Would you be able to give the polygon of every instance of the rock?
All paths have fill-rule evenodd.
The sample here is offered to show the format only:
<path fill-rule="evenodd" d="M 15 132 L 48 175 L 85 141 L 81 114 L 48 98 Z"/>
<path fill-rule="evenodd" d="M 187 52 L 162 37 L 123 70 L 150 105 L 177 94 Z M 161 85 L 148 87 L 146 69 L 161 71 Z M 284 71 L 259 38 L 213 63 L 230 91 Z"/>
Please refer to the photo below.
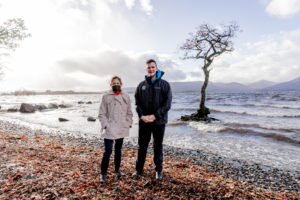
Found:
<path fill-rule="evenodd" d="M 93 104 L 91 103 L 93 102 L 89 101 L 85 104 Z"/>
<path fill-rule="evenodd" d="M 57 119 L 61 122 L 70 121 L 67 119 L 63 118 L 59 118 Z"/>
<path fill-rule="evenodd" d="M 48 108 L 46 107 L 48 106 L 46 106 L 42 104 L 38 104 L 40 105 L 35 105 L 35 109 L 37 110 L 41 110 L 40 111 Z"/>
<path fill-rule="evenodd" d="M 59 104 L 58 107 L 63 108 L 68 108 L 73 106 L 70 104 Z"/>
<path fill-rule="evenodd" d="M 96 121 L 96 118 L 92 117 L 88 117 L 87 120 L 88 121 Z"/>
<path fill-rule="evenodd" d="M 19 110 L 16 108 L 10 108 L 6 111 L 9 112 L 17 112 Z"/>
<path fill-rule="evenodd" d="M 34 113 L 35 111 L 35 107 L 33 105 L 25 103 L 22 103 L 20 107 L 20 112 L 25 113 Z"/>
<path fill-rule="evenodd" d="M 48 107 L 50 109 L 57 109 L 58 107 L 58 105 L 54 103 L 50 103 Z"/>
<path fill-rule="evenodd" d="M 84 102 L 82 101 L 78 101 L 78 104 L 84 104 Z"/>

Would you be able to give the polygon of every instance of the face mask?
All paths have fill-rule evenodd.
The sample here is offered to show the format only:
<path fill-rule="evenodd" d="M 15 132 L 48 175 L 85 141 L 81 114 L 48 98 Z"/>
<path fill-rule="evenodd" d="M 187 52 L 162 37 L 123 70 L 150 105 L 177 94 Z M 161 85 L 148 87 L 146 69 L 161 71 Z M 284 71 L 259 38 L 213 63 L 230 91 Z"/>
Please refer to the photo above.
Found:
<path fill-rule="evenodd" d="M 113 87 L 112 85 L 112 90 L 115 92 L 119 92 L 121 90 L 121 86 L 119 85 L 114 85 Z"/>

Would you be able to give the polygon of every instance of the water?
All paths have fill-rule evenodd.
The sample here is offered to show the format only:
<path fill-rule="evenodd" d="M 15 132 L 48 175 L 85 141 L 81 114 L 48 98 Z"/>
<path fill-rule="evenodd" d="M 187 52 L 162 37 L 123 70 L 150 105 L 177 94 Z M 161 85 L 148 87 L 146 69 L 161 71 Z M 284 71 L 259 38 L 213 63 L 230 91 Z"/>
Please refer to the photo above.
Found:
<path fill-rule="evenodd" d="M 290 91 L 288 92 L 264 92 L 242 93 L 208 93 L 207 107 L 211 109 L 211 116 L 220 120 L 209 124 L 198 122 L 191 122 L 185 123 L 176 121 L 183 115 L 193 113 L 198 107 L 200 98 L 200 94 L 197 92 L 174 93 L 172 108 L 169 113 L 169 124 L 166 129 L 166 133 L 164 143 L 172 146 L 193 149 L 199 149 L 233 159 L 247 160 L 247 161 L 275 167 L 282 169 L 296 171 L 300 171 L 300 91 Z M 47 110 L 30 114 L 0 112 L 0 120 L 8 121 L 29 126 L 36 129 L 51 130 L 57 130 L 63 133 L 71 134 L 82 137 L 99 137 L 100 133 L 100 125 L 99 121 L 93 122 L 87 122 L 87 116 L 97 117 L 102 94 L 78 95 L 45 95 L 23 96 L 1 96 L 0 103 L 2 110 L 16 106 L 19 107 L 21 103 L 31 103 L 38 104 L 61 103 L 72 104 L 71 108 L 62 108 L 54 110 Z M 134 115 L 134 125 L 130 132 L 130 137 L 137 137 L 138 123 L 138 118 L 135 110 L 133 94 L 130 94 L 132 102 L 132 108 Z M 71 120 L 63 123 L 58 121 L 58 117 L 63 117 Z M 92 104 L 78 104 L 78 101 L 92 101 Z"/>

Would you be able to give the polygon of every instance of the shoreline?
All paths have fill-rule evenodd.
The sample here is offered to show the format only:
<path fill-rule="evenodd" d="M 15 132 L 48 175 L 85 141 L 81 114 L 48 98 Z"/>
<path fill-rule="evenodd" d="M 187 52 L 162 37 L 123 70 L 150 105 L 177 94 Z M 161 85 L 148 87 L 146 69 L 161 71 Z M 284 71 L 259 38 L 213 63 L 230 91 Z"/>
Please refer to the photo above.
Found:
<path fill-rule="evenodd" d="M 77 144 L 74 140 L 67 141 L 66 138 L 39 136 L 39 135 L 5 132 L 1 128 L 0 135 L 0 160 L 5 162 L 0 162 L 0 199 L 100 199 L 200 199 L 280 199 L 284 198 L 289 199 L 297 199 L 299 193 L 277 193 L 260 188 L 251 186 L 246 183 L 223 177 L 210 172 L 196 165 L 181 162 L 171 157 L 165 156 L 164 177 L 162 181 L 156 181 L 154 177 L 153 162 L 151 156 L 147 156 L 144 174 L 137 180 L 130 178 L 131 174 L 134 170 L 136 151 L 134 150 L 128 151 L 124 149 L 122 155 L 122 169 L 126 176 L 121 178 L 113 173 L 113 159 L 109 169 L 106 183 L 100 185 L 100 171 L 99 166 L 103 150 L 94 148 L 85 144 Z"/>
<path fill-rule="evenodd" d="M 244 182 L 255 187 L 263 188 L 273 192 L 285 193 L 294 193 L 292 192 L 300 193 L 300 171 L 287 171 L 271 167 L 239 160 L 226 158 L 210 152 L 206 152 L 199 150 L 181 149 L 181 148 L 164 145 L 164 156 L 172 158 L 179 162 L 199 166 L 209 173 L 213 173 L 221 176 L 225 178 L 230 178 L 237 181 Z M 2 132 L 22 133 L 27 136 L 44 137 L 51 139 L 58 139 L 63 142 L 71 143 L 77 146 L 88 146 L 96 150 L 103 149 L 103 141 L 98 138 L 78 138 L 57 133 L 55 134 L 47 133 L 40 130 L 33 130 L 28 127 L 19 127 L 12 123 L 0 121 L 0 127 Z M 137 138 L 125 138 L 123 146 L 123 151 L 137 151 Z M 152 154 L 152 145 L 149 143 L 148 153 Z M 131 159 L 135 162 L 136 157 Z"/>

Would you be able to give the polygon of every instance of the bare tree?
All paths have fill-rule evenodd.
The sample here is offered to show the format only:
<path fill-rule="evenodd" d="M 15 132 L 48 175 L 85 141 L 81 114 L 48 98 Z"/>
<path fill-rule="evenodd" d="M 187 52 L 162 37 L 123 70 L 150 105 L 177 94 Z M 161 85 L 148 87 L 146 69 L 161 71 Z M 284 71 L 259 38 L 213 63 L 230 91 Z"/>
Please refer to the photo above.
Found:
<path fill-rule="evenodd" d="M 8 55 L 10 51 L 14 51 L 19 45 L 19 41 L 31 36 L 28 32 L 27 34 L 27 29 L 25 25 L 24 24 L 24 20 L 20 19 L 21 18 L 18 18 L 14 19 L 10 19 L 5 22 L 1 25 L 0 26 L 0 60 L 1 62 L 1 57 Z M 0 78 L 2 74 L 3 76 L 3 63 L 2 65 L 0 61 Z"/>
<path fill-rule="evenodd" d="M 199 59 L 203 60 L 203 64 L 202 69 L 205 75 L 205 79 L 201 89 L 201 98 L 199 108 L 196 113 L 189 116 L 184 116 L 180 119 L 185 120 L 193 120 L 200 121 L 198 120 L 210 121 L 211 118 L 208 117 L 208 114 L 210 114 L 209 110 L 205 105 L 206 94 L 206 90 L 209 80 L 209 74 L 212 68 L 210 67 L 214 59 L 224 53 L 233 51 L 233 44 L 231 39 L 235 36 L 235 33 L 239 30 L 239 26 L 234 23 L 229 24 L 231 25 L 223 25 L 219 27 L 212 27 L 207 24 L 203 24 L 198 27 L 195 33 L 190 33 L 190 36 L 180 48 L 180 49 L 184 51 L 184 55 L 183 59 Z"/>

